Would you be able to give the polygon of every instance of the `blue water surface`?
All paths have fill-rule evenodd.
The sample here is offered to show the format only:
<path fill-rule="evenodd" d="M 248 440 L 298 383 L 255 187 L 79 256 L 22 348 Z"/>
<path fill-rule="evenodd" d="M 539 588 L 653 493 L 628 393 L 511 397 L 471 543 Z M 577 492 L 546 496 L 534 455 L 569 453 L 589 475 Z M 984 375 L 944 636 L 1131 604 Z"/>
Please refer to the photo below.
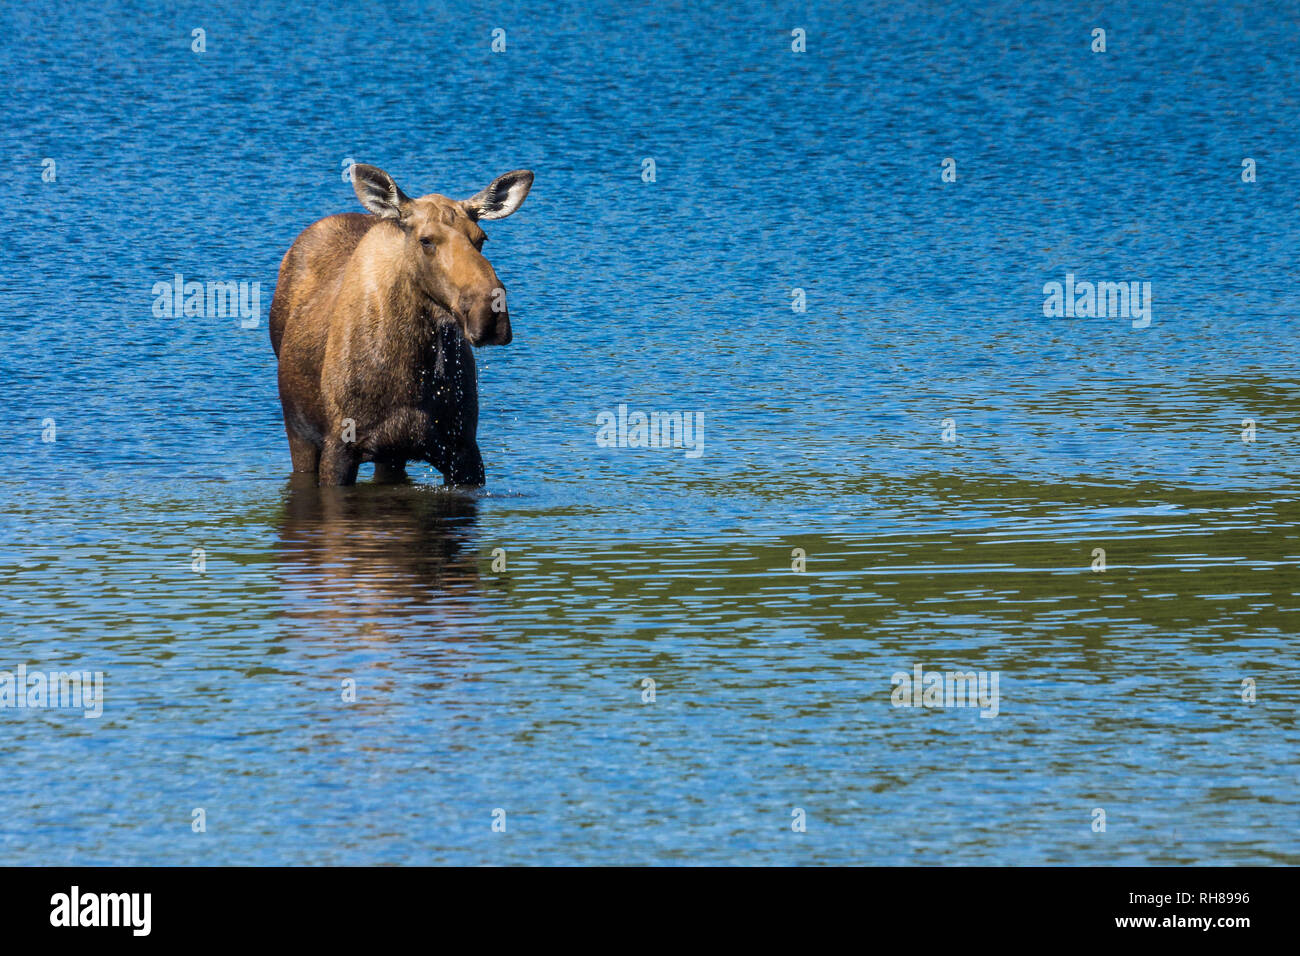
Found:
<path fill-rule="evenodd" d="M 1300 864 L 1297 596 L 1300 345 L 1295 305 L 1300 103 L 1296 3 L 581 3 L 36 5 L 0 4 L 5 216 L 0 218 L 4 475 L 0 475 L 0 669 L 103 671 L 103 716 L 66 708 L 0 708 L 0 859 L 17 864 Z M 514 344 L 478 352 L 485 491 L 450 494 L 429 465 L 411 467 L 412 484 L 325 492 L 291 480 L 266 316 L 280 260 L 299 231 L 322 216 L 360 209 L 346 174 L 351 161 L 382 166 L 411 195 L 469 196 L 509 169 L 533 169 L 536 183 L 518 214 L 486 225 L 487 254 L 509 291 Z M 892 675 L 921 667 L 999 674 L 999 711 L 894 706 Z M 1123 316 L 1046 318 L 1044 286 L 1067 278 L 1150 284 L 1150 325 Z M 619 408 L 703 416 L 702 453 L 599 445 L 597 419 Z M 155 315 L 155 284 L 184 280 L 258 283 L 256 319 Z"/>

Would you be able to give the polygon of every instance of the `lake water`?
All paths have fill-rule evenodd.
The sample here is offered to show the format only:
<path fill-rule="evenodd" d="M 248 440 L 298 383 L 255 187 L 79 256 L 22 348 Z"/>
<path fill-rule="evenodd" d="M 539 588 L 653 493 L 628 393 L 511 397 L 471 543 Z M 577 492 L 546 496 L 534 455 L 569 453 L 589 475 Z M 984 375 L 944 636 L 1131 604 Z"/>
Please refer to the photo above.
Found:
<path fill-rule="evenodd" d="M 1298 325 L 1295 5 L 1101 4 L 1085 17 L 1045 3 L 817 5 L 746 11 L 736 4 L 658 3 L 638 11 L 542 1 L 478 7 L 273 5 L 251 14 L 199 4 L 3 5 L 5 205 L 0 231 L 5 474 L 0 477 L 0 669 L 103 671 L 103 716 L 50 707 L 0 709 L 0 859 L 17 864 L 667 863 L 1300 864 Z M 467 196 L 510 168 L 535 170 L 533 193 L 513 219 L 487 224 L 489 257 L 509 289 L 514 344 L 478 353 L 485 492 L 449 494 L 429 466 L 412 466 L 412 485 L 325 491 L 292 480 L 265 320 L 280 258 L 302 227 L 358 205 L 344 176 L 349 160 L 383 166 L 408 193 Z M 153 284 L 184 280 L 261 283 L 257 327 L 233 317 L 155 317 Z M 597 418 L 618 408 L 702 415 L 703 452 L 598 445 Z M 972 707 L 894 707 L 892 675 L 917 668 L 997 675 L 997 716 Z M 1150 325 L 1122 316 L 1044 317 L 1045 284 L 1149 281 Z"/>

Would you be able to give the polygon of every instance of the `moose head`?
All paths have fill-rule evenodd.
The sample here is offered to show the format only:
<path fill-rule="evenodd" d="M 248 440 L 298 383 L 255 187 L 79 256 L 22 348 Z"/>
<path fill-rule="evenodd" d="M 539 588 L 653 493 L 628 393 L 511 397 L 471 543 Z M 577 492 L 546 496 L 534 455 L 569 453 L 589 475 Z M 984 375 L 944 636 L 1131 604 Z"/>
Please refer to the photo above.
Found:
<path fill-rule="evenodd" d="M 520 207 L 533 184 L 533 172 L 521 169 L 501 175 L 472 197 L 458 201 L 436 193 L 410 199 L 387 173 L 374 166 L 358 164 L 353 167 L 353 186 L 363 206 L 371 213 L 394 223 L 405 235 L 404 259 L 418 292 L 444 312 L 453 316 L 471 345 L 510 344 L 512 334 L 504 288 L 482 251 L 487 236 L 478 223 L 508 217 Z"/>

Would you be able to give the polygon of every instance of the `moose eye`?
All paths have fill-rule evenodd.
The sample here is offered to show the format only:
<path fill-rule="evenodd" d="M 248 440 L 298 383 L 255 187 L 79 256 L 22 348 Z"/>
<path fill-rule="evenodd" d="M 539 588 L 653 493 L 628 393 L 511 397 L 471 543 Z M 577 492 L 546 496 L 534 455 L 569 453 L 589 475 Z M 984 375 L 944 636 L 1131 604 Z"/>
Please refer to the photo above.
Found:
<path fill-rule="evenodd" d="M 424 246 L 428 247 L 433 245 L 433 241 L 431 237 L 425 236 L 420 238 L 420 243 Z"/>

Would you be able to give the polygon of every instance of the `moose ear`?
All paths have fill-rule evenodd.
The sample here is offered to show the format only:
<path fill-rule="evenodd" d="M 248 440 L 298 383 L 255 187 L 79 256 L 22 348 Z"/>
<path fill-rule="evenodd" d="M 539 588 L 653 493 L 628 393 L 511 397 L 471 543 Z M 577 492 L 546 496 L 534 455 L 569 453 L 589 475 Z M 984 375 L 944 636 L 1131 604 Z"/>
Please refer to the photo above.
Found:
<path fill-rule="evenodd" d="M 355 164 L 352 169 L 353 186 L 357 196 L 363 206 L 369 211 L 383 218 L 399 218 L 402 205 L 410 201 L 389 174 L 376 167 L 364 164 Z"/>
<path fill-rule="evenodd" d="M 533 172 L 526 170 L 515 170 L 498 177 L 487 187 L 472 197 L 460 203 L 472 220 L 494 220 L 504 218 L 514 213 L 520 206 L 528 194 L 534 179 Z"/>

